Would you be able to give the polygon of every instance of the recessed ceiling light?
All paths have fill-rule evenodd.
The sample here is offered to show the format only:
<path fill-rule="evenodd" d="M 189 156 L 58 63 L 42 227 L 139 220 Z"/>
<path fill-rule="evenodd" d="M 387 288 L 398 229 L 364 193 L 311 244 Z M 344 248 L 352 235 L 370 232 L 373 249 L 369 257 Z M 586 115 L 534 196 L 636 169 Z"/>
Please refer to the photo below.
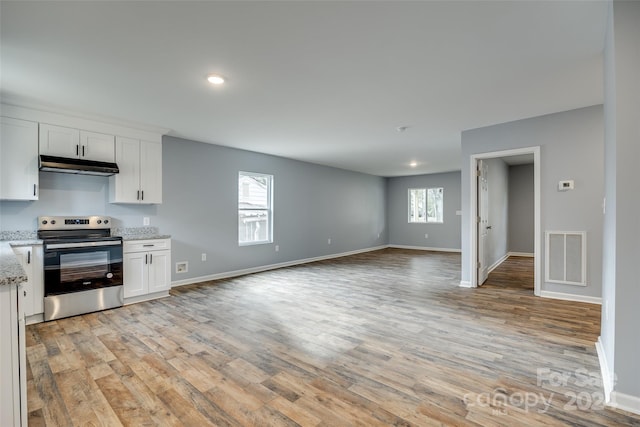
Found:
<path fill-rule="evenodd" d="M 419 164 L 415 161 L 411 161 L 413 162 L 410 162 L 409 166 L 413 168 L 414 168 Z"/>
<path fill-rule="evenodd" d="M 212 84 L 217 85 L 223 84 L 225 81 L 225 80 L 222 76 L 215 74 L 211 74 L 207 76 L 207 80 Z"/>

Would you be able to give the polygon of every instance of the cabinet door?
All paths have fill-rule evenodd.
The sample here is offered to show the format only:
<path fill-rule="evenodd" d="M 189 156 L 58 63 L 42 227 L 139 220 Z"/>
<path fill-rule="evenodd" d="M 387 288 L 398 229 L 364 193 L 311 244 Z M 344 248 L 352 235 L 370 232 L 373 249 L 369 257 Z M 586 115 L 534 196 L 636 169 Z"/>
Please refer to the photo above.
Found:
<path fill-rule="evenodd" d="M 123 255 L 123 282 L 124 298 L 133 297 L 148 294 L 148 254 L 143 252 L 138 253 L 127 253 Z"/>
<path fill-rule="evenodd" d="M 141 141 L 140 150 L 140 188 L 144 193 L 140 203 L 157 204 L 162 203 L 162 144 L 148 141 Z"/>
<path fill-rule="evenodd" d="M 33 252 L 31 246 L 21 246 L 12 248 L 28 278 L 27 282 L 23 283 L 22 291 L 24 294 L 23 305 L 23 309 L 26 316 L 34 315 L 34 304 L 32 280 L 33 274 Z"/>
<path fill-rule="evenodd" d="M 113 135 L 109 135 L 85 131 L 80 131 L 80 157 L 89 160 L 108 162 L 115 162 L 115 139 Z"/>
<path fill-rule="evenodd" d="M 32 314 L 40 314 L 44 313 L 44 280 L 43 275 L 44 271 L 43 256 L 43 245 L 32 245 L 31 264 L 31 276 L 29 276 L 29 280 L 31 288 L 32 310 Z"/>
<path fill-rule="evenodd" d="M 40 154 L 70 158 L 75 158 L 79 157 L 80 151 L 80 132 L 76 129 L 44 124 L 40 124 L 39 143 L 39 150 Z"/>
<path fill-rule="evenodd" d="M 38 173 L 38 123 L 2 117 L 0 124 L 1 131 L 0 140 L 0 199 L 9 200 L 38 200 Z"/>
<path fill-rule="evenodd" d="M 21 301 L 19 297 L 20 290 L 18 285 L 13 284 L 0 287 L 0 335 L 4 341 L 0 348 L 0 426 L 17 426 L 26 425 L 26 380 L 24 336 L 24 315 L 19 314 Z"/>
<path fill-rule="evenodd" d="M 140 195 L 140 140 L 121 137 L 116 137 L 116 146 L 115 148 L 116 162 L 119 168 L 120 172 L 110 177 L 110 203 L 139 203 Z"/>
<path fill-rule="evenodd" d="M 155 251 L 149 252 L 150 259 L 149 268 L 149 293 L 169 290 L 171 285 L 171 250 L 164 250 L 162 251 Z"/>

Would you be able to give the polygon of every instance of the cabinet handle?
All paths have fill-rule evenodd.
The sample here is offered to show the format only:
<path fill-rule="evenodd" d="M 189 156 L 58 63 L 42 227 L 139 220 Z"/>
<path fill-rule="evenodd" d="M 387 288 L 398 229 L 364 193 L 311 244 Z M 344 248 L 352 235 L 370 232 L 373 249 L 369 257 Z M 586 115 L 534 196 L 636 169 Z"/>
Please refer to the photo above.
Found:
<path fill-rule="evenodd" d="M 148 254 L 145 254 L 145 264 L 148 264 Z"/>
<path fill-rule="evenodd" d="M 143 244 L 143 247 L 153 247 L 156 245 L 154 244 Z"/>
<path fill-rule="evenodd" d="M 149 254 L 150 258 L 150 264 L 152 264 L 153 254 Z"/>
<path fill-rule="evenodd" d="M 76 148 L 76 156 L 79 156 L 79 146 L 77 143 Z"/>
<path fill-rule="evenodd" d="M 27 264 L 30 264 L 31 262 L 31 251 L 28 251 L 27 254 L 28 254 L 27 259 Z"/>
<path fill-rule="evenodd" d="M 85 155 L 85 147 L 83 144 L 82 149 L 82 157 L 86 156 Z"/>
<path fill-rule="evenodd" d="M 28 296 L 27 295 L 27 293 L 25 289 L 23 292 L 24 297 Z"/>
<path fill-rule="evenodd" d="M 141 200 L 144 200 L 144 192 L 142 189 L 141 194 Z"/>
<path fill-rule="evenodd" d="M 137 193 L 137 200 L 140 200 L 140 190 L 138 190 Z"/>
<path fill-rule="evenodd" d="M 36 192 L 37 184 L 33 184 L 33 195 L 36 196 Z"/>

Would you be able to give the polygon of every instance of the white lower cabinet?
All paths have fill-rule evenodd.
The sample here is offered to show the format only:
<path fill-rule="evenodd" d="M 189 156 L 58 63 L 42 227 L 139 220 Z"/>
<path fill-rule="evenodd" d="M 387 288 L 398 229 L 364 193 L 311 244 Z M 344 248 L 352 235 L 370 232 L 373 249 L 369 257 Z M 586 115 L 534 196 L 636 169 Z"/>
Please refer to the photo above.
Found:
<path fill-rule="evenodd" d="M 125 303 L 137 302 L 158 297 L 166 296 L 171 286 L 171 239 L 149 239 L 147 240 L 137 240 L 125 241 L 123 251 L 124 285 L 124 293 Z"/>
<path fill-rule="evenodd" d="M 25 329 L 25 321 L 22 306 L 22 285 L 13 284 L 0 286 L 0 335 L 3 341 L 0 347 L 0 426 L 14 427 L 27 426 L 26 366 Z"/>
<path fill-rule="evenodd" d="M 23 307 L 27 324 L 43 321 L 44 305 L 43 258 L 43 249 L 42 245 L 35 245 L 33 246 L 13 246 L 12 249 L 20 261 L 21 265 L 28 277 L 28 281 L 23 284 L 22 290 L 24 298 Z"/>

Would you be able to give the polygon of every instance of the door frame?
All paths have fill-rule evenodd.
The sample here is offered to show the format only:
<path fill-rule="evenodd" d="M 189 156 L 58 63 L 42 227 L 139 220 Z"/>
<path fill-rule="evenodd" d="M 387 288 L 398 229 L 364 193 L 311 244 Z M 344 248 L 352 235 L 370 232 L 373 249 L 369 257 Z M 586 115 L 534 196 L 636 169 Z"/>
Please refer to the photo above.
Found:
<path fill-rule="evenodd" d="M 470 274 L 471 280 L 470 286 L 474 288 L 478 287 L 478 277 L 477 264 L 478 248 L 477 205 L 477 180 L 476 173 L 478 160 L 482 160 L 512 156 L 517 155 L 530 154 L 534 154 L 534 296 L 540 296 L 541 288 L 541 279 L 542 275 L 541 268 L 541 242 L 540 231 L 541 233 L 540 221 L 541 217 L 540 212 L 540 146 L 529 147 L 491 152 L 479 153 L 471 155 L 469 164 L 470 190 L 469 195 L 471 244 L 470 247 Z"/>

